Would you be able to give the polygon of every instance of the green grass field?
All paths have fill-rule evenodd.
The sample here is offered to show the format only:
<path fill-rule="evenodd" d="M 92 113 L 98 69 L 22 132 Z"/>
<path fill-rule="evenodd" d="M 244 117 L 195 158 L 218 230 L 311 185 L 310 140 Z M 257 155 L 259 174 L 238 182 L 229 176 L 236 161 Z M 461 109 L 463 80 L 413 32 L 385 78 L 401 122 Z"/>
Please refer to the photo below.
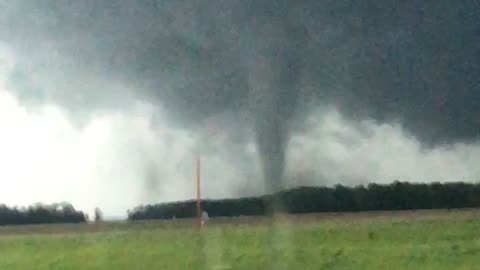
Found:
<path fill-rule="evenodd" d="M 0 269 L 71 269 L 131 270 L 136 269 L 234 269 L 282 269 L 416 269 L 480 269 L 480 219 L 473 215 L 466 215 L 453 212 L 429 218 L 359 218 L 323 219 L 317 222 L 295 222 L 295 217 L 291 218 L 291 222 L 281 222 L 272 227 L 262 223 L 251 225 L 240 223 L 211 224 L 200 232 L 196 232 L 189 226 L 153 222 L 117 225 L 91 232 L 80 228 L 95 225 L 83 225 L 62 230 L 54 226 L 35 227 L 37 231 L 41 229 L 42 233 L 6 226 L 0 230 Z"/>

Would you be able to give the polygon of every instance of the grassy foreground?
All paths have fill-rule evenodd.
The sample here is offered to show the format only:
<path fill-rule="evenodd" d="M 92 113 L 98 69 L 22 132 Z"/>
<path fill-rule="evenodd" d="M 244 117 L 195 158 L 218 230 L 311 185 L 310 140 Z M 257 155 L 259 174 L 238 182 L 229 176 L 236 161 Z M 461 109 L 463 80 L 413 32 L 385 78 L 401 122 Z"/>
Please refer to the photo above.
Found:
<path fill-rule="evenodd" d="M 323 221 L 319 223 L 281 223 L 272 228 L 266 225 L 257 225 L 253 226 L 234 224 L 210 225 L 201 232 L 194 232 L 190 227 L 166 226 L 161 227 L 130 225 L 96 233 L 76 232 L 53 234 L 10 234 L 3 232 L 0 237 L 0 270 L 13 269 L 97 269 L 101 270 L 144 269 L 272 269 L 363 269 L 436 269 L 478 269 L 480 262 L 480 221 L 473 217 L 461 218 L 453 214 L 448 218 L 422 220 L 380 219 Z"/>

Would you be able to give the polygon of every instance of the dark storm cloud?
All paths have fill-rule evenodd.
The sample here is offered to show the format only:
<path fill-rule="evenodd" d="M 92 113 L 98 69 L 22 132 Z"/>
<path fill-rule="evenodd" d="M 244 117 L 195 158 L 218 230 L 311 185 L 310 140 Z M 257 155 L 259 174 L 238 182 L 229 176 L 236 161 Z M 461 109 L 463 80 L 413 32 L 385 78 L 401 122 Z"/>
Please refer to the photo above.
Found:
<path fill-rule="evenodd" d="M 0 14 L 0 36 L 20 54 L 12 82 L 18 96 L 30 101 L 60 103 L 74 111 L 89 112 L 104 108 L 120 108 L 134 98 L 160 104 L 181 127 L 192 128 L 209 118 L 221 114 L 239 120 L 225 126 L 236 135 L 237 125 L 252 124 L 265 171 L 265 177 L 272 189 L 280 188 L 283 171 L 285 146 L 290 133 L 302 131 L 292 128 L 292 118 L 298 125 L 309 110 L 321 104 L 333 104 L 352 120 L 370 118 L 382 122 L 399 122 L 426 145 L 478 139 L 480 124 L 480 8 L 474 0 L 449 2 L 418 1 L 406 2 L 392 1 L 154 1 L 29 1 L 3 2 Z"/>

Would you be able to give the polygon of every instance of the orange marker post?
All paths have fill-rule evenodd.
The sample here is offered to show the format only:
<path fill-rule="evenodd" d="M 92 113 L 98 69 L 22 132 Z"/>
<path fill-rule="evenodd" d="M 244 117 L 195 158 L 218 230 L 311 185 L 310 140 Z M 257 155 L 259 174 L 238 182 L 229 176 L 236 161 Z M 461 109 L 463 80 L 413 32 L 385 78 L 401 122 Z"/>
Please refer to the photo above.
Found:
<path fill-rule="evenodd" d="M 197 158 L 196 161 L 196 174 L 197 192 L 197 212 L 198 224 L 199 228 L 200 228 L 202 224 L 201 217 L 202 219 L 201 206 L 201 196 L 200 177 L 200 158 Z"/>

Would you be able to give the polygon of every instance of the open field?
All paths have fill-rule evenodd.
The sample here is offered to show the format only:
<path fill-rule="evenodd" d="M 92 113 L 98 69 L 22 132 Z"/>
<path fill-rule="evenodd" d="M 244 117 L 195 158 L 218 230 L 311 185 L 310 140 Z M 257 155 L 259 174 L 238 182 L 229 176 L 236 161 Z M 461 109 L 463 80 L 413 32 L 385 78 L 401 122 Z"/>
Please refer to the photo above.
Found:
<path fill-rule="evenodd" d="M 136 222 L 132 223 L 109 223 L 94 225 L 57 225 L 6 227 L 0 227 L 0 269 L 187 269 L 267 269 L 271 267 L 278 269 L 471 269 L 477 269 L 480 264 L 480 210 L 445 211 L 421 211 L 379 212 L 348 214 L 320 214 L 283 217 L 271 227 L 266 219 L 245 217 L 229 219 L 216 219 L 200 232 L 192 231 L 192 220 Z"/>

